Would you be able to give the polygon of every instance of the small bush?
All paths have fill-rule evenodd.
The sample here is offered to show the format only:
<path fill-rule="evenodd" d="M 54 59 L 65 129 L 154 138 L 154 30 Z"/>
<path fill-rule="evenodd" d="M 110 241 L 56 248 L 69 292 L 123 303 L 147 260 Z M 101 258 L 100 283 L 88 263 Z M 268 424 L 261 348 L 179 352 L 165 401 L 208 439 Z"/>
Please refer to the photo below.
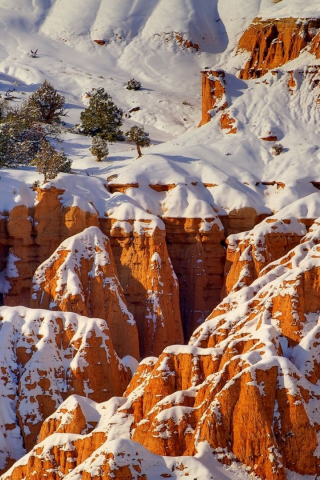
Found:
<path fill-rule="evenodd" d="M 136 90 L 134 91 L 140 90 L 141 86 L 141 82 L 138 81 L 133 78 L 132 79 L 128 81 L 126 88 L 129 90 Z"/>
<path fill-rule="evenodd" d="M 90 149 L 91 153 L 96 157 L 97 161 L 100 161 L 108 156 L 109 152 L 108 148 L 108 144 L 106 140 L 100 137 L 95 136 L 92 141 L 92 145 Z"/>
<path fill-rule="evenodd" d="M 284 148 L 282 144 L 274 144 L 271 149 L 271 151 L 272 155 L 277 156 L 278 156 L 282 153 Z"/>

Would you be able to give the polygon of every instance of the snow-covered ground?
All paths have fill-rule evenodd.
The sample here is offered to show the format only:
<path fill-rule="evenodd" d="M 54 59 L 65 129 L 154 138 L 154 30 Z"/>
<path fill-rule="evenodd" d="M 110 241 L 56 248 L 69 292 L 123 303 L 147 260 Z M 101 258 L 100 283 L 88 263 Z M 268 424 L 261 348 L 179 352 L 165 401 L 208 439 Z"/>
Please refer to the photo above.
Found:
<path fill-rule="evenodd" d="M 253 207 L 260 213 L 271 213 L 317 190 L 310 182 L 320 180 L 319 108 L 316 101 L 320 90 L 314 83 L 319 74 L 304 70 L 305 66 L 320 63 L 307 52 L 276 75 L 267 74 L 263 81 L 241 81 L 235 75 L 244 61 L 243 54 L 235 55 L 237 40 L 256 16 L 268 17 L 291 16 L 307 17 L 316 14 L 313 0 L 275 3 L 271 0 L 187 1 L 179 0 L 173 10 L 170 0 L 123 0 L 120 6 L 112 0 L 32 0 L 19 0 L 14 3 L 0 0 L 0 94 L 15 87 L 16 101 L 23 100 L 47 78 L 66 98 L 68 105 L 67 126 L 79 123 L 80 113 L 88 103 L 85 94 L 93 88 L 103 87 L 126 113 L 131 107 L 139 106 L 140 110 L 124 121 L 123 130 L 136 123 L 142 125 L 150 134 L 152 146 L 145 150 L 142 158 L 137 160 L 135 148 L 125 143 L 111 145 L 108 160 L 98 164 L 89 152 L 91 138 L 65 133 L 63 147 L 73 161 L 74 180 L 68 180 L 69 187 L 77 184 L 80 176 L 97 176 L 104 181 L 114 175 L 113 183 L 139 183 L 139 188 L 127 190 L 127 194 L 152 213 L 171 216 L 214 216 L 213 209 L 221 215 L 240 207 Z M 228 134 L 220 128 L 219 115 L 202 128 L 197 129 L 201 116 L 201 68 L 219 66 L 227 70 L 227 99 L 231 117 L 236 118 L 237 135 Z M 18 202 L 32 203 L 33 194 L 25 188 L 41 177 L 31 168 L 1 171 L 2 194 L 0 198 L 0 212 Z M 277 158 L 270 153 L 271 143 L 260 139 L 272 131 L 284 146 L 284 153 Z M 166 194 L 153 192 L 147 185 L 156 183 L 180 184 L 166 201 Z M 127 90 L 124 85 L 132 76 L 141 81 L 143 88 L 136 92 Z M 287 86 L 288 75 L 285 71 L 295 69 L 296 89 L 292 96 Z M 199 50 L 184 47 L 176 38 L 176 34 L 199 45 Z M 285 187 L 267 186 L 259 182 L 282 182 Z M 30 58 L 27 53 L 38 48 L 38 58 Z M 95 39 L 105 40 L 105 47 L 94 43 Z M 217 186 L 204 189 L 202 182 Z M 85 188 L 90 192 L 90 180 Z"/>

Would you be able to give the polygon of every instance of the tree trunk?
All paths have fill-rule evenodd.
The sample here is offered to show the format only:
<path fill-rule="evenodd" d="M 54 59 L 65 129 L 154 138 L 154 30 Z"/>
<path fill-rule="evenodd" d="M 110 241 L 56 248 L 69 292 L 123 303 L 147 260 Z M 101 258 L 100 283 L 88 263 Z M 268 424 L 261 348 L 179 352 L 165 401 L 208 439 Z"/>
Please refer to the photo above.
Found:
<path fill-rule="evenodd" d="M 141 148 L 139 144 L 137 144 L 138 157 L 139 159 L 142 155 Z"/>

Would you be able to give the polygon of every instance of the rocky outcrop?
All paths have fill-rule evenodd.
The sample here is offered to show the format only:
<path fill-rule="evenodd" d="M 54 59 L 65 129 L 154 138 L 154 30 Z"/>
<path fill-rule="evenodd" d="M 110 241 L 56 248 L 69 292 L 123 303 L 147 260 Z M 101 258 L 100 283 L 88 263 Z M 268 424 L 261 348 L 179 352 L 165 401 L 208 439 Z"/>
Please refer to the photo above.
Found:
<path fill-rule="evenodd" d="M 168 251 L 175 271 L 179 281 L 180 291 L 180 303 L 186 340 L 188 339 L 194 330 L 205 319 L 220 300 L 221 289 L 223 284 L 223 273 L 225 258 L 225 249 L 221 244 L 224 240 L 224 232 L 220 223 L 213 218 L 209 219 L 205 222 L 200 219 L 166 218 L 163 219 L 166 227 Z"/>
<path fill-rule="evenodd" d="M 115 208 L 109 211 L 108 219 L 100 219 L 102 231 L 109 235 L 120 282 L 122 286 L 129 310 L 133 315 L 137 323 L 139 335 L 141 356 L 159 355 L 163 349 L 174 341 L 180 344 L 184 343 L 179 304 L 179 286 L 167 249 L 165 228 L 160 219 L 135 206 L 136 210 L 135 216 L 129 210 L 124 216 Z M 114 194 L 122 208 L 130 206 L 130 199 L 124 194 Z"/>
<path fill-rule="evenodd" d="M 222 299 L 231 292 L 240 290 L 245 286 L 249 286 L 260 274 L 263 275 L 263 269 L 270 263 L 282 257 L 299 244 L 302 238 L 306 233 L 306 229 L 305 225 L 294 218 L 281 219 L 281 213 L 279 217 L 275 215 L 266 219 L 250 231 L 235 235 L 232 235 L 227 238 L 227 254 L 225 268 L 225 273 L 226 281 L 221 294 Z"/>
<path fill-rule="evenodd" d="M 81 402 L 71 400 L 70 414 L 61 409 L 48 420 L 43 428 L 43 442 L 11 469 L 6 478 L 31 478 L 39 472 L 54 472 L 67 479 L 80 474 L 85 478 L 95 472 L 96 478 L 132 477 L 133 460 L 120 452 L 130 451 L 131 445 L 144 447 L 144 459 L 150 460 L 148 451 L 164 458 L 172 457 L 172 466 L 177 469 L 177 457 L 184 457 L 183 463 L 187 469 L 193 455 L 200 459 L 204 441 L 208 444 L 207 460 L 214 457 L 227 464 L 237 459 L 262 479 L 287 480 L 286 469 L 304 475 L 319 475 L 318 442 L 317 433 L 320 429 L 320 369 L 319 365 L 320 265 L 319 255 L 320 219 L 316 220 L 301 242 L 278 260 L 270 260 L 290 248 L 283 240 L 285 232 L 291 238 L 293 246 L 303 232 L 304 224 L 273 217 L 244 238 L 252 257 L 256 257 L 255 266 L 258 277 L 248 286 L 244 285 L 241 290 L 234 289 L 194 333 L 188 346 L 168 346 L 158 359 L 150 358 L 142 362 L 122 398 L 114 398 L 101 405 L 99 423 L 93 430 L 84 419 L 85 415 Z M 152 462 L 148 473 L 156 477 L 158 471 Z M 121 463 L 109 461 L 120 457 Z M 74 421 L 79 417 L 79 425 Z"/>
<path fill-rule="evenodd" d="M 77 313 L 89 317 L 103 318 L 107 321 L 114 347 L 120 358 L 129 355 L 139 359 L 139 344 L 137 327 L 132 314 L 128 311 L 125 301 L 123 291 L 119 282 L 109 240 L 98 227 L 89 227 L 81 233 L 71 237 L 63 242 L 48 260 L 38 267 L 33 278 L 33 293 L 31 301 L 31 307 Z"/>
<path fill-rule="evenodd" d="M 88 434 L 96 427 L 101 417 L 104 407 L 104 403 L 97 403 L 87 398 L 76 395 L 71 395 L 60 405 L 58 409 L 43 422 L 38 439 L 38 443 L 40 443 L 54 433 Z"/>
<path fill-rule="evenodd" d="M 5 272 L 8 283 L 4 300 L 5 304 L 9 306 L 20 305 L 30 306 L 30 288 L 35 269 L 43 262 L 49 258 L 62 241 L 90 226 L 98 225 L 98 214 L 82 210 L 77 206 L 63 207 L 60 198 L 64 191 L 53 187 L 45 189 L 38 188 L 35 207 L 31 208 L 24 206 L 15 206 L 8 214 L 4 232 L 0 239 L 0 244 L 6 246 L 10 253 L 10 269 Z"/>
<path fill-rule="evenodd" d="M 91 226 L 99 226 L 105 234 L 111 237 L 111 245 L 117 266 L 119 279 L 124 291 L 129 311 L 137 321 L 142 355 L 159 354 L 164 347 L 172 343 L 184 343 L 179 306 L 179 288 L 167 250 L 164 227 L 160 219 L 147 213 L 126 195 L 115 194 L 111 196 L 105 191 L 108 218 L 100 216 L 89 201 L 84 211 L 77 206 L 68 206 L 63 203 L 64 190 L 53 187 L 38 190 L 35 206 L 31 208 L 16 206 L 1 223 L 3 227 L 3 235 L 0 240 L 5 268 L 2 272 L 1 289 L 4 293 L 4 303 L 11 306 L 22 305 L 30 306 L 30 289 L 33 277 L 38 267 L 50 257 L 64 240 Z M 101 306 L 107 291 L 114 296 L 111 286 L 103 294 L 98 296 L 101 302 L 91 302 L 90 298 L 64 299 L 61 309 L 81 312 L 106 318 L 107 314 Z M 54 299 L 58 294 L 53 286 L 47 282 L 47 293 L 42 299 L 47 308 L 51 304 L 54 309 Z M 123 334 L 129 336 L 128 345 L 137 345 L 134 335 L 129 335 L 133 327 L 129 328 L 127 333 L 121 332 L 121 338 L 117 342 L 118 348 L 125 347 Z M 88 280 L 83 271 L 81 280 L 83 288 L 87 288 Z M 31 304 L 35 307 L 43 304 L 38 296 Z M 120 352 L 137 356 L 137 348 L 133 347 L 132 351 Z M 47 272 L 49 278 L 54 279 L 54 268 Z M 110 303 L 113 317 L 118 315 Z M 95 288 L 103 288 L 99 282 L 95 282 Z M 58 262 L 63 261 L 63 253 Z M 123 218 L 123 207 L 126 211 Z M 119 318 L 124 316 L 123 311 Z"/>
<path fill-rule="evenodd" d="M 2 396 L 2 403 L 0 429 L 0 467 L 2 471 L 10 464 L 9 459 L 18 459 L 35 444 L 43 421 L 55 411 L 62 401 L 72 394 L 81 395 L 101 403 L 115 395 L 121 395 L 129 382 L 132 373 L 121 362 L 115 353 L 106 321 L 101 319 L 91 319 L 71 313 L 51 312 L 44 310 L 33 310 L 22 307 L 0 307 L 1 329 L 0 343 L 1 355 L 0 366 L 2 374 L 0 379 Z M 82 417 L 79 411 L 78 420 Z"/>
<path fill-rule="evenodd" d="M 250 56 L 246 64 L 240 72 L 240 78 L 245 79 L 258 78 L 264 75 L 267 71 L 272 70 L 298 57 L 303 49 L 309 46 L 311 53 L 319 54 L 319 39 L 320 19 L 305 19 L 287 18 L 263 20 L 257 17 L 247 30 L 243 34 L 238 44 L 238 53 L 243 52 L 249 52 Z"/>
<path fill-rule="evenodd" d="M 221 113 L 220 118 L 221 130 L 229 130 L 225 133 L 231 133 L 235 134 L 237 132 L 236 119 L 232 118 L 229 111 L 224 112 L 228 107 L 229 103 L 227 99 L 226 73 L 222 70 L 205 70 L 201 72 L 202 74 L 202 119 L 199 126 L 204 125 L 209 122 L 214 114 Z"/>
<path fill-rule="evenodd" d="M 226 85 L 225 72 L 222 70 L 205 70 L 201 72 L 202 74 L 202 119 L 199 126 L 201 126 L 207 123 L 211 120 L 213 112 L 223 111 L 228 107 L 228 103 L 226 97 Z"/>

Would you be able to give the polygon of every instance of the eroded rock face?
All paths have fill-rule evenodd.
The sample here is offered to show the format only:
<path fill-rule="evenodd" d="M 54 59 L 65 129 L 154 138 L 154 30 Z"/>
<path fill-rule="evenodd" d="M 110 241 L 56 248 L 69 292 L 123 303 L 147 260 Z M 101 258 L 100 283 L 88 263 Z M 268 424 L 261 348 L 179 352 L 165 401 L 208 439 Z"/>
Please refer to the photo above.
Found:
<path fill-rule="evenodd" d="M 310 47 L 312 53 L 319 55 L 319 39 L 320 19 L 302 19 L 290 18 L 263 20 L 256 18 L 240 39 L 238 46 L 238 52 L 246 51 L 250 53 L 250 57 L 246 64 L 240 72 L 240 78 L 244 79 L 257 78 L 261 77 L 268 71 L 281 66 L 288 62 L 297 58 L 305 47 Z"/>
<path fill-rule="evenodd" d="M 98 214 L 83 211 L 77 206 L 66 207 L 62 205 L 59 197 L 63 194 L 64 190 L 53 187 L 46 189 L 38 189 L 36 203 L 32 209 L 24 206 L 18 206 L 9 212 L 6 224 L 6 229 L 0 239 L 0 243 L 10 249 L 10 270 L 5 272 L 8 282 L 8 286 L 4 299 L 4 303 L 9 306 L 20 305 L 30 306 L 30 288 L 34 272 L 39 265 L 49 258 L 62 241 L 90 226 L 98 226 Z"/>
<path fill-rule="evenodd" d="M 113 344 L 120 358 L 129 355 L 139 359 L 139 344 L 137 327 L 132 314 L 128 311 L 125 301 L 123 291 L 119 282 L 109 240 L 98 227 L 89 227 L 81 233 L 71 237 L 63 242 L 51 257 L 38 267 L 33 278 L 33 293 L 30 307 L 78 313 L 85 316 L 105 319 L 109 327 Z"/>
<path fill-rule="evenodd" d="M 0 428 L 2 439 L 0 449 L 0 469 L 6 469 L 9 459 L 19 459 L 24 452 L 24 447 L 28 450 L 34 446 L 43 421 L 55 411 L 62 401 L 72 394 L 80 395 L 99 402 L 104 401 L 115 395 L 122 395 L 132 374 L 121 362 L 115 353 L 106 321 L 102 319 L 87 318 L 72 313 L 52 312 L 44 310 L 34 310 L 23 307 L 0 307 L 1 331 L 0 341 L 1 355 L 0 366 L 2 374 L 0 379 L 2 396 L 1 421 Z"/>
<path fill-rule="evenodd" d="M 263 269 L 270 263 L 282 257 L 299 244 L 303 236 L 307 233 L 305 225 L 294 218 L 282 219 L 275 215 L 266 219 L 250 231 L 235 235 L 232 235 L 227 238 L 227 255 L 225 269 L 226 281 L 221 296 L 222 299 L 231 292 L 240 290 L 245 286 L 249 286 L 261 273 L 263 276 Z"/>
<path fill-rule="evenodd" d="M 213 218 L 205 222 L 200 219 L 165 218 L 163 220 L 166 226 L 168 251 L 172 260 L 174 270 L 179 280 L 180 290 L 180 300 L 185 336 L 188 339 L 194 330 L 205 319 L 220 300 L 220 294 L 223 283 L 223 272 L 225 257 L 225 250 L 221 243 L 225 240 L 224 231 L 220 223 Z"/>
<path fill-rule="evenodd" d="M 130 220 L 120 221 L 111 218 L 105 221 L 101 220 L 102 230 L 110 236 L 112 247 L 120 282 L 123 287 L 124 293 L 129 310 L 133 315 L 137 323 L 141 349 L 141 356 L 159 355 L 165 347 L 174 341 L 180 344 L 184 343 L 179 304 L 179 285 L 168 252 L 165 235 L 165 229 L 150 228 L 150 221 L 138 221 Z"/>
<path fill-rule="evenodd" d="M 266 266 L 263 273 L 250 285 L 232 293 L 214 311 L 207 321 L 196 330 L 188 346 L 167 347 L 158 360 L 149 359 L 142 363 L 122 399 L 113 399 L 108 414 L 90 434 L 91 442 L 100 435 L 100 448 L 93 453 L 89 448 L 84 456 L 80 456 L 74 472 L 86 471 L 92 463 L 92 458 L 100 458 L 96 465 L 104 466 L 96 478 L 103 478 L 112 442 L 120 437 L 137 442 L 155 454 L 175 457 L 184 455 L 188 464 L 189 456 L 200 450 L 203 441 L 208 442 L 212 451 L 224 464 L 236 459 L 245 464 L 262 479 L 286 480 L 286 468 L 300 474 L 315 475 L 320 473 L 317 454 L 320 411 L 319 324 L 320 310 L 319 219 L 301 242 L 284 256 Z M 50 447 L 55 456 L 54 470 L 61 472 L 65 463 L 59 463 L 62 437 L 52 437 Z M 84 443 L 89 441 L 87 437 L 77 438 L 78 444 L 73 443 L 75 452 L 84 452 Z M 44 451 L 41 445 L 41 452 L 33 451 L 34 463 L 39 462 Z M 131 462 L 127 460 L 121 467 L 130 469 Z M 28 465 L 29 459 L 21 459 L 21 465 Z M 291 225 L 277 223 L 277 229 Z"/>
<path fill-rule="evenodd" d="M 225 72 L 222 70 L 205 70 L 201 72 L 202 74 L 202 118 L 200 126 L 206 124 L 211 120 L 210 110 L 218 111 L 222 111 L 226 109 L 228 105 L 226 97 L 226 87 Z"/>

